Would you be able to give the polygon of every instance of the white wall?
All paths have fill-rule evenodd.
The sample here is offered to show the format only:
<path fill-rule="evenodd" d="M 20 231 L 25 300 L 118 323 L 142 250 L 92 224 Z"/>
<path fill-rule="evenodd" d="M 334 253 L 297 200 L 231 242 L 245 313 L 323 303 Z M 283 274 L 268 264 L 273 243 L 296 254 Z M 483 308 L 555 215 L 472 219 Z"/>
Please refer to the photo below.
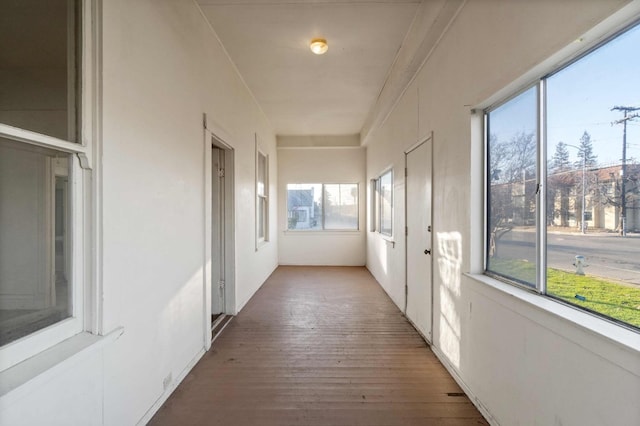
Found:
<path fill-rule="evenodd" d="M 482 140 L 477 131 L 482 122 L 469 111 L 507 86 L 539 63 L 547 59 L 626 3 L 622 1 L 509 2 L 496 0 L 466 3 L 384 124 L 370 132 L 367 138 L 367 178 L 373 178 L 379 170 L 391 164 L 396 170 L 404 166 L 403 150 L 434 132 L 433 207 L 434 253 L 434 319 L 433 348 L 494 423 L 503 425 L 522 424 L 621 424 L 640 424 L 640 353 L 637 332 L 605 333 L 618 328 L 583 313 L 499 283 L 463 274 L 482 271 Z M 367 266 L 399 307 L 404 305 L 404 239 L 398 235 L 395 249 L 375 234 L 367 234 Z M 404 199 L 396 197 L 394 227 L 404 227 Z M 396 195 L 402 195 L 405 179 L 396 174 Z M 452 245 L 462 247 L 459 257 L 448 257 Z M 628 345 L 616 342 L 626 338 Z"/>
<path fill-rule="evenodd" d="M 1 424 L 85 424 L 134 425 L 175 386 L 177 381 L 201 354 L 204 347 L 204 299 L 203 290 L 204 242 L 204 150 L 203 113 L 207 113 L 210 124 L 235 149 L 236 309 L 241 308 L 277 266 L 277 233 L 273 233 L 270 242 L 255 251 L 255 133 L 271 160 L 271 229 L 276 229 L 277 183 L 275 137 L 265 117 L 237 73 L 193 0 L 111 0 L 103 2 L 103 166 L 103 276 L 104 332 L 123 326 L 124 335 L 44 384 L 38 391 L 26 395 L 0 414 Z M 162 380 L 171 375 L 173 381 L 165 392 Z M 65 394 L 76 399 L 63 404 Z M 19 413 L 29 413 L 27 420 L 20 419 Z"/>
<path fill-rule="evenodd" d="M 365 202 L 367 186 L 365 178 L 365 148 L 351 147 L 296 148 L 288 147 L 278 149 L 278 200 L 278 221 L 279 263 L 285 265 L 336 265 L 353 266 L 365 264 L 365 241 L 367 230 L 365 220 Z M 359 231 L 287 231 L 287 202 L 286 187 L 288 183 L 359 183 Z M 288 146 L 292 143 L 288 138 Z"/>

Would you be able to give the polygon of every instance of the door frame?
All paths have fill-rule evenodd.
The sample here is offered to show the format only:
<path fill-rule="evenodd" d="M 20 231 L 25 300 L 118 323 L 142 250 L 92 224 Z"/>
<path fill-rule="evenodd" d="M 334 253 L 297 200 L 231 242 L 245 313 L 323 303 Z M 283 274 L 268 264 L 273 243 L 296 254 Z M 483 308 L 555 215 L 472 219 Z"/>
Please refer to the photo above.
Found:
<path fill-rule="evenodd" d="M 428 135 L 404 151 L 405 182 L 404 187 L 404 212 L 405 234 L 405 291 L 404 316 L 414 327 L 419 334 L 424 338 L 427 343 L 431 344 L 433 338 L 434 308 L 433 261 L 434 256 L 433 231 L 433 201 L 434 195 L 433 186 L 434 188 L 433 173 L 434 158 L 433 151 L 434 151 L 433 144 L 434 139 L 433 134 L 433 130 Z M 431 337 L 425 336 L 407 315 L 408 295 L 408 256 L 408 234 L 407 230 L 409 201 L 408 200 L 408 188 L 407 177 L 408 155 L 423 145 L 429 143 L 429 148 L 431 152 L 430 176 L 431 186 L 429 205 L 431 212 L 431 220 L 430 245 L 432 252 L 429 258 L 430 265 L 429 290 L 431 295 L 430 320 L 430 328 L 428 331 Z"/>
<path fill-rule="evenodd" d="M 212 283 L 212 221 L 213 217 L 212 206 L 212 198 L 213 194 L 212 185 L 213 172 L 212 167 L 212 151 L 214 147 L 225 151 L 225 168 L 224 191 L 225 202 L 224 254 L 225 290 L 224 294 L 225 314 L 236 315 L 236 303 L 235 280 L 236 276 L 235 255 L 235 177 L 234 169 L 235 165 L 235 150 L 227 141 L 231 140 L 228 134 L 214 125 L 207 127 L 207 118 L 204 114 L 204 174 L 204 211 L 203 217 L 204 221 L 203 274 L 203 336 L 205 349 L 209 350 L 211 346 Z"/>

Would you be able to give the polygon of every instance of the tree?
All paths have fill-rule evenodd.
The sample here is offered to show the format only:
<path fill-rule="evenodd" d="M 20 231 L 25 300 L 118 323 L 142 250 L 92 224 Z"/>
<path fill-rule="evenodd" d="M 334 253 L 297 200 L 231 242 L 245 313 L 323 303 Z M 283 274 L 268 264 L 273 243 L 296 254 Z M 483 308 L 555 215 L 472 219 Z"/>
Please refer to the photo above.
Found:
<path fill-rule="evenodd" d="M 567 146 L 564 142 L 560 141 L 556 146 L 556 150 L 552 158 L 551 167 L 551 171 L 555 172 L 559 172 L 564 171 L 569 169 L 571 165 L 569 159 L 569 151 Z"/>
<path fill-rule="evenodd" d="M 582 135 L 580 139 L 578 156 L 579 160 L 574 163 L 577 168 L 586 167 L 592 167 L 597 165 L 597 155 L 593 153 L 593 146 L 591 138 L 589 133 L 585 130 Z"/>
<path fill-rule="evenodd" d="M 549 174 L 547 180 L 547 223 L 554 223 L 554 218 L 559 217 L 560 221 L 560 226 L 567 226 L 569 218 L 569 196 L 571 188 L 575 183 L 575 174 L 571 172 L 572 168 L 569 158 L 570 157 L 568 147 L 564 142 L 560 141 L 556 146 L 556 150 L 549 165 Z"/>
<path fill-rule="evenodd" d="M 496 256 L 497 243 L 501 236 L 512 229 L 516 225 L 526 225 L 535 221 L 535 211 L 533 207 L 535 203 L 536 181 L 536 142 L 535 133 L 520 132 L 515 134 L 507 141 L 499 141 L 495 135 L 490 135 L 489 142 L 490 178 L 490 216 L 489 220 L 490 238 L 490 256 Z"/>

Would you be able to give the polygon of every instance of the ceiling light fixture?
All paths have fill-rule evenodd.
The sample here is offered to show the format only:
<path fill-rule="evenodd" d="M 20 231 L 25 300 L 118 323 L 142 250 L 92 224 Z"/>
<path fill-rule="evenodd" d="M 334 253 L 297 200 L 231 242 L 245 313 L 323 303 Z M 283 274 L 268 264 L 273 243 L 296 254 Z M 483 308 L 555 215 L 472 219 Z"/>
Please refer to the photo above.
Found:
<path fill-rule="evenodd" d="M 310 48 L 313 53 L 317 55 L 321 55 L 327 52 L 328 48 L 328 45 L 326 40 L 322 38 L 315 38 L 311 40 L 310 44 Z"/>

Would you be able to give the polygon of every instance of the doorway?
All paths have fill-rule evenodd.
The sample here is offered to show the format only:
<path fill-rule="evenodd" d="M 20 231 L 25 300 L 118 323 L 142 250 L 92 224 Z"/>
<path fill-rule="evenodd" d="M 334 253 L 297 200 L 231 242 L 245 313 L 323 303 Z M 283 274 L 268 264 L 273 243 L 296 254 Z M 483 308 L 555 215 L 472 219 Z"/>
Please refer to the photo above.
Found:
<path fill-rule="evenodd" d="M 432 136 L 426 139 L 405 152 L 406 182 L 405 206 L 406 222 L 406 284 L 405 315 L 430 344 L 432 340 L 432 252 Z"/>
<path fill-rule="evenodd" d="M 225 210 L 226 201 L 225 194 L 225 150 L 212 144 L 212 194 L 211 198 L 212 204 L 211 237 L 211 263 L 212 267 L 211 278 L 212 289 L 211 294 L 211 305 L 212 323 L 216 320 L 218 316 L 225 313 L 226 307 L 225 294 L 226 296 L 225 253 L 225 223 L 226 219 Z"/>
<path fill-rule="evenodd" d="M 235 312 L 235 260 L 234 256 L 235 248 L 234 197 L 234 149 L 214 135 L 207 132 L 207 138 L 205 158 L 206 164 L 206 180 L 205 219 L 206 223 L 205 238 L 205 344 L 207 349 L 211 346 L 211 342 L 226 325 L 231 317 Z"/>

